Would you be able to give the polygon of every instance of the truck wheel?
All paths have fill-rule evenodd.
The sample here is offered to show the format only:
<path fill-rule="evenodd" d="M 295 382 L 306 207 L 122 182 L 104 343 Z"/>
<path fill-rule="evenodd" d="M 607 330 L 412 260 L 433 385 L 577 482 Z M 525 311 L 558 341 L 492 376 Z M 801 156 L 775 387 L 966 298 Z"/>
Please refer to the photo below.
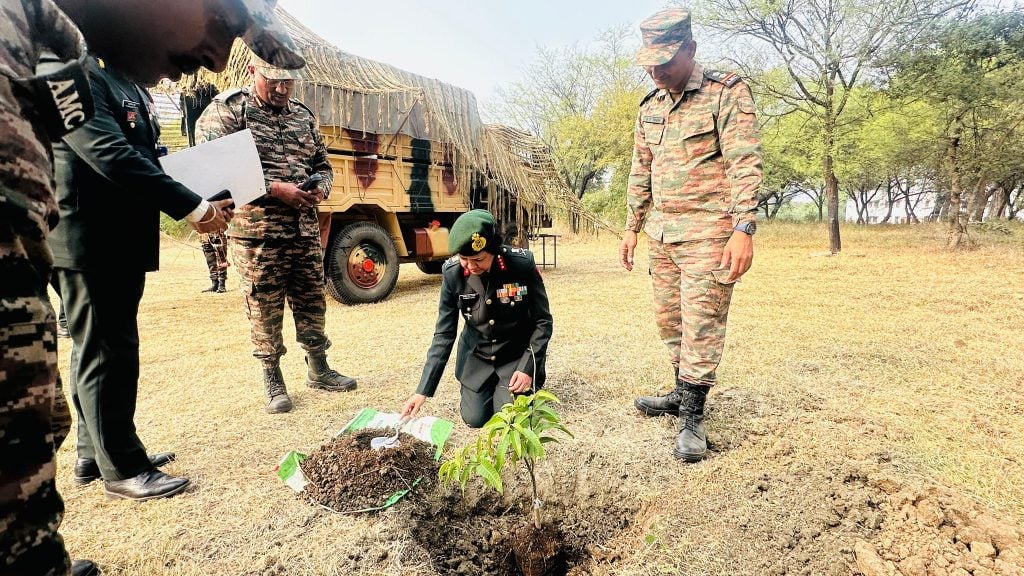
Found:
<path fill-rule="evenodd" d="M 420 271 L 426 274 L 432 275 L 441 274 L 445 260 L 439 261 L 417 261 L 416 264 Z"/>
<path fill-rule="evenodd" d="M 390 236 L 381 226 L 371 222 L 357 222 L 349 224 L 337 232 L 330 240 L 325 260 L 328 292 L 335 299 L 345 304 L 358 304 L 379 302 L 387 298 L 395 287 L 399 271 L 399 261 L 394 243 Z"/>

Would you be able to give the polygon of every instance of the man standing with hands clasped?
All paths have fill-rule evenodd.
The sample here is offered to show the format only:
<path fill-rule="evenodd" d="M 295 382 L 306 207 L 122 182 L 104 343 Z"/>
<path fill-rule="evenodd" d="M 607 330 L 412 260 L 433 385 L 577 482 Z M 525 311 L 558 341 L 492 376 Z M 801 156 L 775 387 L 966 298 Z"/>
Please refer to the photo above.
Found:
<path fill-rule="evenodd" d="M 672 455 L 688 463 L 702 460 L 708 447 L 703 423 L 705 400 L 721 358 L 733 285 L 752 265 L 756 212 L 756 196 L 762 180 L 760 143 L 753 99 L 747 85 L 734 73 L 707 70 L 694 60 L 696 45 L 691 35 L 690 12 L 684 9 L 664 9 L 641 23 L 643 45 L 636 58 L 658 87 L 642 100 L 635 129 L 634 151 L 627 192 L 627 220 L 619 258 L 625 270 L 632 270 L 638 232 L 645 231 L 649 238 L 650 271 L 654 286 L 656 319 L 662 340 L 668 346 L 675 374 L 672 390 L 663 396 L 636 398 L 635 407 L 646 415 L 678 414 L 681 426 Z"/>
<path fill-rule="evenodd" d="M 218 95 L 202 114 L 197 125 L 197 142 L 201 143 L 249 128 L 252 132 L 261 161 L 268 194 L 236 210 L 228 232 L 233 258 L 241 276 L 241 286 L 251 327 L 254 355 L 263 365 L 268 414 L 288 412 L 293 408 L 280 367 L 280 358 L 286 351 L 282 336 L 284 307 L 286 298 L 294 315 L 297 339 L 307 354 L 307 386 L 328 391 L 347 391 L 356 388 L 356 381 L 335 371 L 328 365 L 326 353 L 331 344 L 324 331 L 326 307 L 324 288 L 323 262 L 316 208 L 332 189 L 333 173 L 314 114 L 299 101 L 291 98 L 299 73 L 274 67 L 255 57 L 249 68 L 254 80 L 251 88 L 229 91 Z M 314 175 L 321 179 L 307 191 L 299 187 Z"/>

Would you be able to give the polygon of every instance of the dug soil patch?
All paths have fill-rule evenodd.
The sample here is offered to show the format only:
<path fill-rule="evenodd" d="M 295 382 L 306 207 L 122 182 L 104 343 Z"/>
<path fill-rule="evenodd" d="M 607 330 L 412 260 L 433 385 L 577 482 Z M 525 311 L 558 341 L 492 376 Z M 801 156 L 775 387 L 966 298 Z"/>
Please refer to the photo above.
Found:
<path fill-rule="evenodd" d="M 350 512 L 361 511 L 380 507 L 397 491 L 411 489 L 419 478 L 424 489 L 434 483 L 437 477 L 438 465 L 434 458 L 436 447 L 406 434 L 400 434 L 398 447 L 379 450 L 370 449 L 371 438 L 387 435 L 387 431 L 374 429 L 345 434 L 325 445 L 309 456 L 300 466 L 309 483 L 303 491 L 311 500 L 338 512 Z"/>
<path fill-rule="evenodd" d="M 531 573 L 558 576 L 591 574 L 595 557 L 594 553 L 633 523 L 637 510 L 612 503 L 599 504 L 595 499 L 579 499 L 568 507 L 558 501 L 546 502 L 544 506 L 544 529 L 538 534 L 532 530 L 529 502 L 508 502 L 498 495 L 488 492 L 478 495 L 468 494 L 465 498 L 457 491 L 448 492 L 441 490 L 419 501 L 409 516 L 412 536 L 429 558 L 429 562 L 437 573 L 444 576 L 521 576 L 523 572 L 517 563 L 513 549 L 527 539 L 538 538 L 548 543 L 560 543 L 559 549 L 546 551 L 543 562 L 534 558 L 527 570 L 541 570 Z"/>
<path fill-rule="evenodd" d="M 903 486 L 892 478 L 876 478 L 876 485 L 891 494 L 882 509 L 887 513 L 881 532 L 870 541 L 862 540 L 855 544 L 856 570 L 865 576 L 1018 576 L 1024 573 L 1024 530 L 994 516 L 979 504 L 943 488 L 914 485 Z"/>

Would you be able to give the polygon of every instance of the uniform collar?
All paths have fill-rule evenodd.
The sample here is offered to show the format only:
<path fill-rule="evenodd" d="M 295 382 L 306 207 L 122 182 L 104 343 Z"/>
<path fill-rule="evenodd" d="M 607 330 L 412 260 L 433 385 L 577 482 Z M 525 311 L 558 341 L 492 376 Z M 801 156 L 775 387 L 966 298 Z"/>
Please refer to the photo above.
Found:
<path fill-rule="evenodd" d="M 704 67 L 696 61 L 695 63 L 691 75 L 684 89 L 684 92 L 698 90 L 703 85 L 704 75 Z"/>

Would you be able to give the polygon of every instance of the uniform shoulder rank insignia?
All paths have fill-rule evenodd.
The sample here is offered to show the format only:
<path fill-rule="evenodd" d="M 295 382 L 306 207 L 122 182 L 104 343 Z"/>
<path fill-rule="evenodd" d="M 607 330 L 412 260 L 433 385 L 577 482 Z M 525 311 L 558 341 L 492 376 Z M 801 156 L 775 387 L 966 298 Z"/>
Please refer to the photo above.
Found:
<path fill-rule="evenodd" d="M 659 92 L 659 89 L 656 88 L 649 93 L 643 98 L 641 99 L 640 104 L 641 106 L 649 100 Z"/>
<path fill-rule="evenodd" d="M 525 249 L 517 247 L 503 247 L 503 252 L 519 256 L 525 256 L 527 252 Z"/>
<path fill-rule="evenodd" d="M 740 76 L 733 72 L 713 71 L 705 71 L 705 77 L 711 80 L 722 84 L 730 88 L 736 84 L 741 80 Z"/>
<path fill-rule="evenodd" d="M 454 265 L 459 265 L 459 260 L 458 255 L 453 255 L 443 263 L 442 268 L 449 268 Z"/>

